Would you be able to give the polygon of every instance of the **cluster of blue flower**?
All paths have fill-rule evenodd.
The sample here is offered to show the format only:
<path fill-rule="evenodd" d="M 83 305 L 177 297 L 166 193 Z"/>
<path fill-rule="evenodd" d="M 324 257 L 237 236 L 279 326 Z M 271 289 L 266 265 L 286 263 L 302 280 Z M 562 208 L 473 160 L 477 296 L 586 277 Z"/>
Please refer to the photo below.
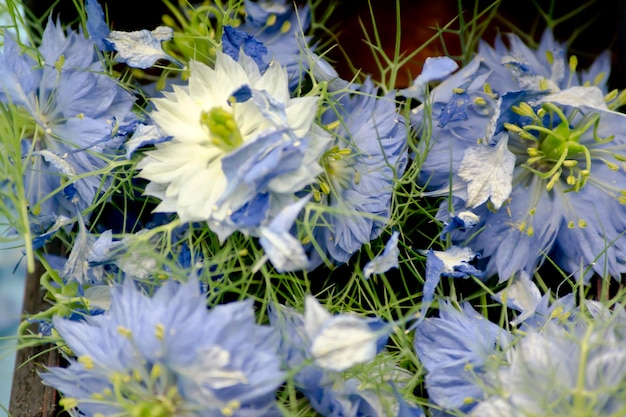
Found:
<path fill-rule="evenodd" d="M 2 161 L 21 166 L 27 211 L 26 244 L 35 249 L 48 270 L 42 281 L 58 305 L 38 317 L 42 339 L 57 342 L 69 365 L 43 370 L 40 378 L 62 394 L 60 405 L 77 416 L 254 416 L 295 415 L 309 409 L 323 416 L 618 416 L 626 407 L 626 315 L 616 298 L 615 308 L 570 294 L 556 299 L 541 291 L 531 278 L 547 259 L 582 289 L 595 274 L 609 282 L 626 271 L 626 138 L 622 131 L 626 115 L 618 111 L 626 96 L 607 87 L 611 59 L 604 53 L 584 72 L 547 30 L 536 49 L 528 47 L 517 36 L 497 37 L 494 46 L 482 42 L 474 58 L 460 69 L 450 57 L 430 57 L 411 86 L 401 90 L 382 88 L 367 76 L 359 82 L 341 79 L 307 33 L 311 20 L 309 6 L 297 7 L 286 1 L 230 2 L 225 7 L 198 5 L 178 14 L 195 13 L 186 26 L 200 25 L 203 39 L 195 31 L 165 26 L 133 32 L 111 31 L 98 1 L 86 0 L 84 29 L 76 30 L 49 19 L 37 46 L 26 46 L 7 30 L 0 60 L 0 100 L 2 112 L 20 138 L 21 161 Z M 423 262 L 424 278 L 419 303 L 383 319 L 325 306 L 310 294 L 256 296 L 243 288 L 234 302 L 216 282 L 238 273 L 224 265 L 240 257 L 250 278 L 262 270 L 289 281 L 329 267 L 349 265 L 364 283 L 406 263 Z M 440 206 L 433 218 L 442 225 L 439 235 L 417 251 L 393 213 L 403 175 L 414 172 L 420 199 L 440 198 Z M 437 299 L 438 316 L 428 316 L 441 277 L 498 281 L 488 293 L 504 313 L 499 325 L 453 297 Z M 361 250 L 379 239 L 388 241 L 379 255 L 360 265 Z M 45 253 L 48 242 L 58 238 L 67 245 L 68 257 Z M 112 211 L 123 212 L 122 222 L 115 222 Z M 11 191 L 18 186 L 6 180 L 1 186 Z M 396 341 L 408 336 L 410 348 Z M 147 72 L 161 72 L 155 82 Z"/>

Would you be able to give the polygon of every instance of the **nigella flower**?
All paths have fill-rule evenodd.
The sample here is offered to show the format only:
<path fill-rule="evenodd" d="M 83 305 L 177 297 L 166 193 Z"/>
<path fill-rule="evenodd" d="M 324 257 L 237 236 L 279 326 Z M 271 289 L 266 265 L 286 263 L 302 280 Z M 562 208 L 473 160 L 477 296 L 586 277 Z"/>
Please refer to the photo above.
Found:
<path fill-rule="evenodd" d="M 324 174 L 319 179 L 319 190 L 314 196 L 328 207 L 323 214 L 324 219 L 317 232 L 320 243 L 334 262 L 345 263 L 363 245 L 378 237 L 389 220 L 395 180 L 403 174 L 408 159 L 407 148 L 407 132 L 397 112 L 392 93 L 379 97 L 372 81 L 368 79 L 364 84 L 354 87 L 353 91 L 341 93 L 336 102 L 323 116 L 322 122 L 334 130 L 334 140 L 323 157 Z"/>
<path fill-rule="evenodd" d="M 29 202 L 35 214 L 74 216 L 77 207 L 81 211 L 91 205 L 100 191 L 106 189 L 111 180 L 100 173 L 108 164 L 107 160 L 116 154 L 124 135 L 135 120 L 132 110 L 135 98 L 115 81 L 105 74 L 92 43 L 81 32 L 63 31 L 61 25 L 48 21 L 38 51 L 38 60 L 27 54 L 21 54 L 20 47 L 10 34 L 5 35 L 3 52 L 0 56 L 0 101 L 13 105 L 23 116 L 25 137 L 22 143 L 22 151 L 26 168 L 25 186 Z"/>
<path fill-rule="evenodd" d="M 321 134 L 314 132 L 313 120 L 317 107 L 317 97 L 290 98 L 286 71 L 278 65 L 271 65 L 263 74 L 251 58 L 241 52 L 238 62 L 217 50 L 215 69 L 191 60 L 188 86 L 174 86 L 174 91 L 164 93 L 164 97 L 152 100 L 157 108 L 150 115 L 162 135 L 172 136 L 171 141 L 156 144 L 156 150 L 146 152 L 146 156 L 139 164 L 140 176 L 150 181 L 145 192 L 162 200 L 156 211 L 177 213 L 182 221 L 208 221 L 209 227 L 224 239 L 236 230 L 254 234 L 258 227 L 295 199 L 295 194 L 313 181 L 322 170 L 317 161 L 328 140 Z"/>
<path fill-rule="evenodd" d="M 491 395 L 476 407 L 470 415 L 484 417 L 527 417 L 540 415 L 559 416 L 585 415 L 592 416 L 612 416 L 621 415 L 626 407 L 626 401 L 622 394 L 626 386 L 626 341 L 624 337 L 625 322 L 623 313 L 616 313 L 601 320 L 589 321 L 581 318 L 568 325 L 559 325 L 551 322 L 539 330 L 530 329 L 507 353 L 508 361 L 498 371 L 494 379 L 496 383 Z"/>
<path fill-rule="evenodd" d="M 428 318 L 418 324 L 415 333 L 414 347 L 420 360 L 428 372 L 425 381 L 430 401 L 447 410 L 459 409 L 465 413 L 485 397 L 484 388 L 489 382 L 489 362 L 502 354 L 502 348 L 507 346 L 511 338 L 507 332 L 475 311 L 469 303 L 464 303 L 461 312 L 447 302 L 440 302 L 440 316 L 436 318 Z"/>
<path fill-rule="evenodd" d="M 278 340 L 271 328 L 256 324 L 251 300 L 219 305 L 207 311 L 205 298 L 200 294 L 198 280 L 191 279 L 185 285 L 169 280 L 151 297 L 138 290 L 130 279 L 112 288 L 110 309 L 103 314 L 75 322 L 55 316 L 52 323 L 72 353 L 67 368 L 51 367 L 41 374 L 44 383 L 63 393 L 62 405 L 67 409 L 77 408 L 83 416 L 131 416 L 147 413 L 163 416 L 213 416 L 218 415 L 241 416 L 264 416 L 277 414 L 274 407 L 275 391 L 284 379 L 276 352 Z"/>
<path fill-rule="evenodd" d="M 508 37 L 509 48 L 498 37 L 494 48 L 482 43 L 476 59 L 434 89 L 430 98 L 433 114 L 431 134 L 422 138 L 421 147 L 428 155 L 422 166 L 419 181 L 430 190 L 427 195 L 453 195 L 453 211 L 471 211 L 481 219 L 472 231 L 455 230 L 450 233 L 453 243 L 469 246 L 487 259 L 487 275 L 498 274 L 501 282 L 521 271 L 532 275 L 547 255 L 565 270 L 587 279 L 592 271 L 617 278 L 626 271 L 626 242 L 621 237 L 626 225 L 626 183 L 625 148 L 626 136 L 621 128 L 626 121 L 626 116 L 612 110 L 618 107 L 622 100 L 616 91 L 608 93 L 606 87 L 610 66 L 608 53 L 601 55 L 587 72 L 576 72 L 576 57 L 566 60 L 564 49 L 547 30 L 536 52 L 527 47 L 514 34 Z M 427 123 L 423 106 L 417 109 L 414 119 L 417 123 Z M 438 218 L 447 218 L 448 202 L 443 202 Z"/>
<path fill-rule="evenodd" d="M 423 411 L 418 407 L 407 403 L 398 393 L 396 388 L 407 381 L 411 376 L 391 364 L 384 363 L 384 357 L 378 366 L 373 355 L 380 353 L 386 342 L 388 334 L 388 325 L 377 319 L 366 319 L 347 314 L 332 315 L 311 296 L 305 299 L 305 315 L 285 306 L 270 309 L 270 324 L 277 329 L 281 336 L 280 352 L 286 368 L 297 371 L 293 378 L 294 385 L 308 400 L 312 408 L 322 416 L 365 416 L 380 417 L 389 415 L 423 417 Z M 353 368 L 349 371 L 352 377 L 347 378 L 342 371 L 362 361 L 358 371 Z"/>

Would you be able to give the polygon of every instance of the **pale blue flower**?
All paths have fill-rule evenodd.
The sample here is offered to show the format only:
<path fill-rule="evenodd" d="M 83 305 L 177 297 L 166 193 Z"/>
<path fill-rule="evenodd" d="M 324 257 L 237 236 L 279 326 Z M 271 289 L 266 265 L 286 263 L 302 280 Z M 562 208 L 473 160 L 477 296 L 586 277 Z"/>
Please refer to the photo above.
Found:
<path fill-rule="evenodd" d="M 482 42 L 476 58 L 433 90 L 430 99 L 433 113 L 432 134 L 419 144 L 428 155 L 421 167 L 419 181 L 427 190 L 426 195 L 453 195 L 453 212 L 470 210 L 481 218 L 476 231 L 450 231 L 453 244 L 468 246 L 481 253 L 487 261 L 486 272 L 488 276 L 498 274 L 502 282 L 522 271 L 531 275 L 548 255 L 560 267 L 587 281 L 592 272 L 617 278 L 626 271 L 626 242 L 621 237 L 626 225 L 626 192 L 620 184 L 626 183 L 626 172 L 623 166 L 625 136 L 621 127 L 626 121 L 626 115 L 612 111 L 620 105 L 615 93 L 607 94 L 606 84 L 610 68 L 609 54 L 602 54 L 587 72 L 576 72 L 576 59 L 567 61 L 563 47 L 555 41 L 551 32 L 546 30 L 536 51 L 529 48 L 515 35 L 508 35 L 508 48 L 499 36 L 493 48 Z M 414 111 L 415 124 L 427 123 L 423 105 Z M 443 202 L 437 218 L 447 218 L 448 203 Z"/>
<path fill-rule="evenodd" d="M 392 268 L 398 268 L 398 263 L 399 251 L 397 245 L 398 245 L 399 231 L 394 231 L 385 246 L 382 253 L 378 255 L 364 266 L 363 271 L 363 277 L 368 280 L 372 274 L 381 274 L 386 272 Z"/>
<path fill-rule="evenodd" d="M 27 169 L 25 181 L 26 193 L 33 213 L 61 215 L 71 217 L 75 214 L 76 207 L 81 211 L 91 205 L 99 193 L 111 184 L 111 179 L 95 172 L 107 167 L 107 159 L 115 156 L 126 133 L 136 118 L 132 111 L 135 98 L 115 81 L 105 74 L 92 43 L 81 33 L 71 31 L 65 32 L 59 24 L 49 21 L 44 31 L 41 43 L 38 49 L 39 61 L 28 54 L 22 54 L 20 48 L 9 34 L 4 38 L 5 43 L 0 60 L 0 100 L 16 106 L 23 114 L 25 136 L 22 145 L 24 161 Z"/>
<path fill-rule="evenodd" d="M 510 334 L 475 311 L 469 303 L 463 303 L 461 312 L 447 302 L 441 302 L 439 318 L 427 318 L 418 324 L 415 331 L 414 347 L 421 362 L 427 370 L 425 382 L 429 398 L 433 403 L 447 410 L 459 410 L 467 412 L 485 397 L 484 388 L 489 382 L 488 371 L 490 361 L 502 355 L 502 349 L 507 346 L 511 338 Z"/>
<path fill-rule="evenodd" d="M 110 309 L 102 315 L 87 318 L 80 322 L 54 317 L 54 326 L 72 352 L 66 368 L 52 367 L 41 374 L 44 384 L 51 386 L 63 393 L 65 404 L 75 405 L 84 416 L 108 415 L 132 416 L 143 410 L 162 415 L 216 416 L 264 416 L 277 414 L 274 406 L 276 389 L 282 384 L 284 378 L 276 352 L 278 339 L 270 327 L 256 325 L 252 301 L 233 302 L 207 310 L 205 297 L 199 293 L 199 283 L 192 278 L 185 285 L 169 280 L 151 297 L 138 290 L 131 280 L 112 288 Z"/>
<path fill-rule="evenodd" d="M 377 332 L 379 337 L 376 352 L 381 350 L 387 338 L 388 331 L 380 332 L 381 322 L 377 319 L 365 319 L 344 314 L 335 316 L 330 315 L 314 298 L 308 297 L 304 315 L 284 306 L 270 309 L 270 319 L 272 326 L 280 331 L 282 339 L 280 351 L 286 367 L 298 371 L 293 378 L 294 385 L 308 400 L 312 408 L 322 416 L 335 417 L 343 416 L 350 417 L 366 416 L 379 417 L 387 416 L 390 410 L 397 410 L 397 416 L 421 416 L 421 409 L 406 402 L 398 393 L 396 387 L 406 383 L 411 375 L 392 364 L 382 364 L 352 368 L 350 374 L 354 377 L 346 378 L 345 373 L 331 370 L 339 363 L 347 366 L 355 362 L 355 358 L 344 355 L 337 356 L 338 363 L 328 362 L 329 368 L 325 368 L 324 360 L 320 357 L 315 358 L 313 353 L 328 349 L 326 342 L 339 349 L 336 353 L 355 351 L 368 352 L 372 347 L 370 336 L 367 336 L 367 347 L 359 347 L 356 340 L 350 340 L 349 335 L 365 335 Z M 389 372 L 381 372 L 381 367 Z M 362 358 L 361 354 L 357 353 L 357 357 Z"/>
<path fill-rule="evenodd" d="M 334 128 L 334 140 L 330 145 L 330 150 L 324 154 L 322 164 L 325 169 L 320 185 L 322 193 L 318 193 L 321 201 L 330 207 L 324 214 L 324 221 L 317 231 L 320 245 L 325 248 L 332 261 L 344 263 L 365 244 L 379 236 L 390 218 L 392 195 L 396 179 L 402 175 L 408 161 L 407 144 L 407 131 L 398 114 L 392 93 L 378 98 L 372 81 L 368 79 L 363 85 L 355 86 L 354 91 L 340 94 L 336 103 L 322 116 L 323 123 Z"/>
<path fill-rule="evenodd" d="M 529 330 L 517 343 L 513 344 L 507 355 L 508 360 L 495 375 L 492 395 L 478 405 L 470 415 L 478 417 L 527 417 L 540 415 L 561 416 L 583 415 L 604 417 L 621 415 L 626 407 L 626 400 L 623 395 L 626 384 L 626 341 L 624 337 L 625 322 L 623 313 L 608 316 L 603 320 L 588 321 L 580 319 L 574 323 L 565 326 L 549 323 L 539 330 Z"/>

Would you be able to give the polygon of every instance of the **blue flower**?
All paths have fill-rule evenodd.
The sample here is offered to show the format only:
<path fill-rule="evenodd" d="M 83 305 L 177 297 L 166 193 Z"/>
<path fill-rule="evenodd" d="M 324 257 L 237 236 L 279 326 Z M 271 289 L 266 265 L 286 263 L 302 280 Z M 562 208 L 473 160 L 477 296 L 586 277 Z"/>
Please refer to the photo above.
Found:
<path fill-rule="evenodd" d="M 421 362 L 428 372 L 425 381 L 429 397 L 432 402 L 448 410 L 460 409 L 465 412 L 469 411 L 476 403 L 484 398 L 484 386 L 489 382 L 486 377 L 490 358 L 501 356 L 502 348 L 507 346 L 511 338 L 508 333 L 475 311 L 469 303 L 464 303 L 461 312 L 447 302 L 440 302 L 440 316 L 436 318 L 428 318 L 418 324 L 415 333 L 414 347 Z"/>
<path fill-rule="evenodd" d="M 470 210 L 481 218 L 474 231 L 450 231 L 452 242 L 481 252 L 487 260 L 486 273 L 490 276 L 497 274 L 502 282 L 521 271 L 532 275 L 547 255 L 563 269 L 587 281 L 592 272 L 617 278 L 626 271 L 626 242 L 621 237 L 626 225 L 626 190 L 620 184 L 626 183 L 626 170 L 623 165 L 626 136 L 621 128 L 626 121 L 626 115 L 613 111 L 622 103 L 616 92 L 608 93 L 606 86 L 610 65 L 608 53 L 601 55 L 587 72 L 576 72 L 575 56 L 567 61 L 563 47 L 555 41 L 550 31 L 546 31 L 537 50 L 529 49 L 515 34 L 508 37 L 508 48 L 500 37 L 493 48 L 483 43 L 476 58 L 433 90 L 430 98 L 433 114 L 432 133 L 422 138 L 421 148 L 428 155 L 421 167 L 419 181 L 427 190 L 426 195 L 452 195 L 454 212 Z M 417 125 L 428 123 L 424 105 L 415 110 L 413 120 Z M 437 218 L 447 218 L 448 204 L 443 202 Z"/>
<path fill-rule="evenodd" d="M 270 323 L 282 334 L 280 351 L 286 368 L 297 371 L 293 378 L 294 385 L 308 400 L 312 408 L 322 416 L 365 416 L 380 417 L 388 415 L 389 410 L 398 410 L 395 414 L 404 417 L 422 415 L 419 407 L 409 404 L 398 394 L 396 386 L 401 386 L 408 381 L 411 375 L 392 364 L 384 363 L 384 359 L 376 365 L 369 363 L 350 369 L 351 378 L 346 378 L 345 373 L 336 370 L 356 363 L 357 359 L 368 357 L 372 351 L 380 352 L 387 338 L 388 331 L 380 331 L 380 319 L 365 319 L 345 314 L 332 316 L 314 298 L 310 297 L 306 299 L 305 314 L 301 314 L 288 307 L 270 308 Z M 351 340 L 352 335 L 364 335 L 367 346 L 358 346 L 362 338 Z M 331 346 L 337 350 L 333 353 L 328 351 Z M 327 354 L 319 356 L 323 349 Z M 354 352 L 355 356 L 351 357 L 349 352 Z M 367 365 L 374 365 L 375 369 Z"/>
<path fill-rule="evenodd" d="M 63 394 L 62 404 L 69 409 L 76 407 L 86 416 L 107 415 L 138 415 L 147 412 L 161 416 L 181 415 L 200 416 L 226 415 L 239 416 L 263 416 L 275 414 L 274 404 L 275 392 L 285 379 L 276 352 L 278 339 L 270 327 L 256 325 L 252 301 L 235 302 L 206 309 L 206 299 L 199 292 L 198 281 L 191 279 L 185 285 L 169 280 L 151 297 L 136 289 L 131 279 L 112 289 L 110 311 L 78 322 L 54 317 L 54 326 L 72 352 L 67 368 L 49 368 L 41 374 L 44 384 L 52 386 Z"/>
<path fill-rule="evenodd" d="M 470 415 L 478 417 L 497 417 L 501 416 L 526 417 L 541 415 L 560 416 L 582 415 L 605 416 L 622 415 L 626 402 L 622 394 L 626 385 L 626 341 L 624 337 L 624 313 L 609 314 L 607 310 L 608 315 L 601 320 L 590 321 L 586 317 L 566 326 L 550 323 L 539 330 L 529 330 L 508 352 L 508 360 L 494 376 L 495 386 L 489 391 L 493 394 L 478 405 Z"/>
<path fill-rule="evenodd" d="M 69 31 L 65 33 L 60 25 L 49 21 L 43 34 L 38 59 L 20 52 L 20 48 L 12 37 L 7 34 L 3 51 L 0 57 L 0 101 L 14 105 L 23 115 L 25 136 L 22 142 L 22 151 L 26 168 L 25 186 L 29 202 L 35 214 L 53 214 L 71 217 L 75 214 L 75 205 L 81 211 L 92 204 L 99 192 L 107 188 L 112 181 L 100 173 L 107 165 L 109 159 L 116 155 L 128 126 L 133 124 L 136 118 L 132 111 L 135 98 L 115 81 L 105 74 L 92 43 L 81 33 Z"/>
<path fill-rule="evenodd" d="M 334 140 L 330 145 L 330 150 L 324 154 L 322 164 L 325 170 L 319 184 L 318 200 L 328 207 L 323 214 L 324 220 L 317 232 L 319 242 L 334 262 L 344 263 L 365 244 L 378 237 L 389 221 L 395 179 L 403 174 L 408 159 L 407 148 L 407 132 L 396 109 L 393 93 L 378 98 L 372 81 L 368 79 L 364 84 L 354 88 L 352 92 L 341 93 L 334 106 L 323 115 L 323 123 L 334 129 Z"/>

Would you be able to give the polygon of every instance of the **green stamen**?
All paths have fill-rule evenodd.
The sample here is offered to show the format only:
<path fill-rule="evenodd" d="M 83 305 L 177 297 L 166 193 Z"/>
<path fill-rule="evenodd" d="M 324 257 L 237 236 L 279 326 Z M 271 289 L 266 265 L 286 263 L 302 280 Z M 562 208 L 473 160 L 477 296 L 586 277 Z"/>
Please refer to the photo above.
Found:
<path fill-rule="evenodd" d="M 232 113 L 221 107 L 215 107 L 207 111 L 202 111 L 200 123 L 207 128 L 210 134 L 210 142 L 220 149 L 226 152 L 230 152 L 238 147 L 243 143 L 243 139 Z"/>

